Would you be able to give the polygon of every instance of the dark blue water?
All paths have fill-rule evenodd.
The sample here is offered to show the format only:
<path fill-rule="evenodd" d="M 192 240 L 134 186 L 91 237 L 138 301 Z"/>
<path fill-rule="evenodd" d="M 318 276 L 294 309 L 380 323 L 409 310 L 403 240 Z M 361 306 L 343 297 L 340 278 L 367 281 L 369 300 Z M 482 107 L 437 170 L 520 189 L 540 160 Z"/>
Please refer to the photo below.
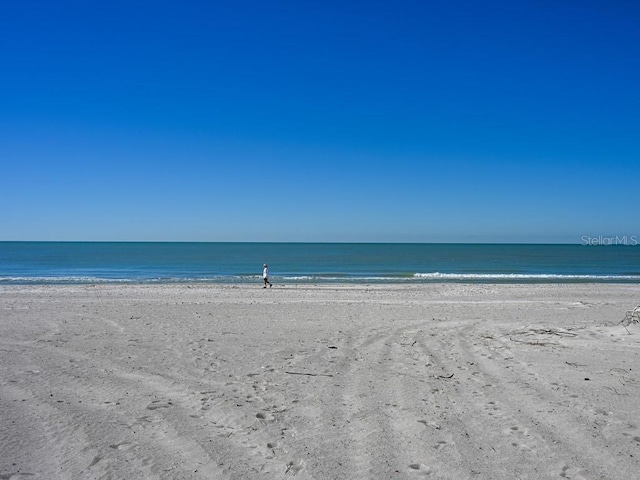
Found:
<path fill-rule="evenodd" d="M 171 283 L 175 282 L 234 283 L 254 282 L 260 279 L 263 263 L 269 263 L 272 279 L 276 282 L 300 283 L 343 282 L 355 283 L 494 282 L 520 283 L 535 282 L 607 282 L 640 283 L 640 247 L 625 245 L 590 246 L 584 245 L 464 244 L 245 243 L 171 243 L 71 242 L 0 242 L 0 284 L 129 282 L 140 283 Z"/>

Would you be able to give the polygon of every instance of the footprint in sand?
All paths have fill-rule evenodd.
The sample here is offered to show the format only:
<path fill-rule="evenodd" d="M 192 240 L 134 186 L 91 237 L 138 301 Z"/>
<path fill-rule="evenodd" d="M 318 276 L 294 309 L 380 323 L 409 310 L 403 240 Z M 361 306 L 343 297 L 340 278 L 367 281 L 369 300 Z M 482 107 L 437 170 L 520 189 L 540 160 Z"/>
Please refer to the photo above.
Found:
<path fill-rule="evenodd" d="M 435 430 L 439 430 L 442 428 L 436 423 L 431 421 L 423 420 L 418 420 L 418 423 L 424 424 L 426 426 L 434 429 Z"/>
<path fill-rule="evenodd" d="M 516 435 L 521 442 L 514 441 L 510 442 L 513 447 L 518 448 L 524 451 L 531 451 L 535 450 L 531 446 L 521 440 L 530 437 L 530 436 L 527 430 L 521 427 L 517 426 L 511 426 L 510 428 L 503 430 L 503 434 L 509 436 Z"/>
<path fill-rule="evenodd" d="M 299 460 L 297 461 L 290 461 L 287 465 L 285 472 L 285 475 L 294 476 L 298 475 L 305 467 L 306 465 L 304 461 L 303 460 Z"/>
<path fill-rule="evenodd" d="M 559 474 L 559 478 L 576 479 L 583 479 L 586 477 L 582 476 L 584 472 L 572 467 L 565 464 L 562 468 Z"/>
<path fill-rule="evenodd" d="M 125 442 L 124 442 L 117 444 L 113 444 L 109 446 L 111 448 L 117 450 L 127 450 L 133 446 L 131 443 Z"/>
<path fill-rule="evenodd" d="M 272 415 L 267 413 L 261 412 L 260 412 L 256 414 L 256 418 L 266 423 L 269 422 L 273 422 L 275 421 L 275 417 Z"/>
<path fill-rule="evenodd" d="M 414 463 L 409 465 L 409 468 L 411 472 L 420 474 L 421 475 L 425 476 L 429 476 L 433 474 L 434 473 L 432 469 L 426 465 L 425 465 L 421 463 Z"/>
<path fill-rule="evenodd" d="M 160 401 L 154 401 L 145 408 L 152 411 L 159 409 L 168 408 L 170 408 L 174 406 L 172 402 L 170 401 L 169 401 L 165 403 L 160 403 Z"/>
<path fill-rule="evenodd" d="M 497 402 L 491 401 L 486 404 L 485 410 L 487 410 L 489 416 L 492 416 L 497 418 L 501 418 L 504 416 L 503 415 Z"/>
<path fill-rule="evenodd" d="M 227 438 L 231 437 L 237 431 L 232 427 L 221 424 L 218 424 L 214 422 L 213 423 L 213 428 L 219 429 L 219 433 L 217 435 L 218 437 Z"/>
<path fill-rule="evenodd" d="M 446 447 L 450 445 L 453 446 L 454 444 L 453 442 L 449 442 L 442 440 L 440 441 L 433 447 L 437 450 L 441 450 Z"/>
<path fill-rule="evenodd" d="M 263 456 L 267 459 L 274 459 L 276 456 L 276 448 L 277 450 L 279 445 L 277 441 L 271 441 L 273 442 L 268 442 L 266 445 L 267 450 Z"/>

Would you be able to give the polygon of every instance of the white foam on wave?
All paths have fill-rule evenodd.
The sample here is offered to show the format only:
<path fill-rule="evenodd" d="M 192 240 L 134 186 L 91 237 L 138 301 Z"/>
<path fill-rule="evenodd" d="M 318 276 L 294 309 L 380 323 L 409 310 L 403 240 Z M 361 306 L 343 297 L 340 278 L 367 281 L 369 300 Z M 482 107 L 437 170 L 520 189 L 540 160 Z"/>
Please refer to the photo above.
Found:
<path fill-rule="evenodd" d="M 427 280 L 431 279 L 436 280 L 547 280 L 568 281 L 572 280 L 595 281 L 640 281 L 640 275 L 596 275 L 564 274 L 522 274 L 512 273 L 506 274 L 484 273 L 474 273 L 472 274 L 431 272 L 429 273 L 415 273 L 414 278 Z"/>
<path fill-rule="evenodd" d="M 115 279 L 108 278 L 82 276 L 45 276 L 23 277 L 17 277 L 13 276 L 11 277 L 0 277 L 0 283 L 72 283 L 76 284 L 99 283 L 120 283 L 129 282 L 132 280 L 113 278 Z"/>

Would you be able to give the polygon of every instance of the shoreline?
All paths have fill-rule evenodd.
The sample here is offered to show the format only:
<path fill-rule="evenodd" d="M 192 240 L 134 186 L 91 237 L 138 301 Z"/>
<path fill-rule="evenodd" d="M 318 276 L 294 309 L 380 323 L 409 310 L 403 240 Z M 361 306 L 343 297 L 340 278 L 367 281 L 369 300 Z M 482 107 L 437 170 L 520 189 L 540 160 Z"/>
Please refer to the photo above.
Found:
<path fill-rule="evenodd" d="M 640 467 L 640 426 L 636 416 L 640 395 L 640 325 L 620 325 L 626 311 L 640 303 L 640 289 L 635 284 L 507 284 L 467 283 L 385 284 L 277 284 L 266 290 L 257 284 L 0 285 L 0 390 L 1 426 L 0 475 L 55 479 L 70 478 L 254 479 L 263 478 L 342 479 L 411 479 L 417 475 L 450 479 L 577 478 L 632 478 Z"/>
<path fill-rule="evenodd" d="M 640 285 L 640 275 L 570 274 L 550 274 L 476 273 L 472 274 L 454 273 L 414 273 L 416 274 L 359 277 L 311 275 L 296 275 L 288 277 L 276 276 L 270 277 L 280 285 L 374 285 L 387 286 L 396 285 L 401 286 L 442 284 L 521 285 L 567 284 L 574 285 Z M 252 285 L 263 278 L 260 274 L 251 276 L 221 276 L 213 278 L 109 278 L 76 276 L 60 277 L 0 277 L 0 286 L 43 286 L 122 285 L 126 286 L 147 285 L 201 285 L 205 286 L 226 285 Z"/>

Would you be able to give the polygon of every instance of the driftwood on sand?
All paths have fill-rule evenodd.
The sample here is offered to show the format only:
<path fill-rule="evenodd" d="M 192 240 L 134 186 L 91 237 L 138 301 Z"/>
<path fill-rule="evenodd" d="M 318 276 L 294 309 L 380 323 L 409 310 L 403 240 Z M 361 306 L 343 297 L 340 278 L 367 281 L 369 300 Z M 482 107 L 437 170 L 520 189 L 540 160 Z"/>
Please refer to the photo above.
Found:
<path fill-rule="evenodd" d="M 622 322 L 625 325 L 629 325 L 632 323 L 640 323 L 640 305 L 636 307 L 632 310 L 626 311 L 625 317 Z"/>

